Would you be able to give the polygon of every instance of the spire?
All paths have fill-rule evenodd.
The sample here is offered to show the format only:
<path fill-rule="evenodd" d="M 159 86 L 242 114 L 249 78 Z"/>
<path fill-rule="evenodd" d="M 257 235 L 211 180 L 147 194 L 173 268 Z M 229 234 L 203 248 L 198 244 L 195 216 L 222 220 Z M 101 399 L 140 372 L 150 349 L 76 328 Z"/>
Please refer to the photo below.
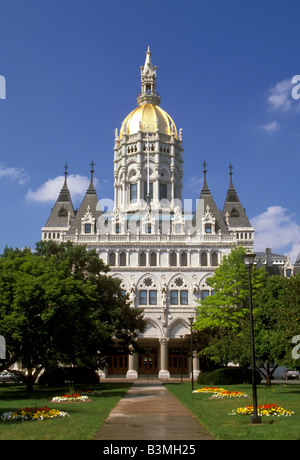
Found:
<path fill-rule="evenodd" d="M 67 202 L 71 201 L 71 198 L 67 183 L 68 167 L 67 162 L 64 167 L 65 171 L 64 174 L 65 178 L 64 179 L 64 183 L 57 200 L 59 202 Z"/>
<path fill-rule="evenodd" d="M 151 56 L 150 46 L 148 44 L 148 49 L 147 49 L 145 62 L 143 72 L 146 72 L 148 70 L 153 71 L 153 66 Z"/>
<path fill-rule="evenodd" d="M 152 65 L 151 53 L 149 45 L 146 54 L 145 62 L 144 67 L 142 66 L 140 67 L 141 73 L 141 93 L 139 93 L 137 97 L 137 101 L 138 105 L 148 104 L 159 105 L 160 103 L 160 95 L 156 91 L 156 73 L 157 67 Z"/>
<path fill-rule="evenodd" d="M 204 191 L 204 193 L 210 193 L 209 186 L 208 188 L 206 176 L 207 172 L 207 168 L 206 170 L 207 164 L 205 160 L 204 160 L 203 164 L 202 162 L 204 176 L 204 180 L 201 195 Z"/>
<path fill-rule="evenodd" d="M 89 187 L 87 191 L 87 193 L 96 193 L 94 186 L 93 181 L 94 168 L 95 164 L 93 160 L 93 158 L 91 164 L 90 162 L 91 170 L 90 169 L 91 176 L 90 183 Z"/>
<path fill-rule="evenodd" d="M 68 227 L 69 223 L 69 220 L 74 218 L 75 213 L 70 193 L 67 182 L 68 168 L 67 162 L 64 167 L 65 172 L 64 173 L 64 183 L 60 191 L 59 195 L 46 224 L 45 228 L 50 227 L 52 228 L 59 227 L 61 228 Z"/>
<path fill-rule="evenodd" d="M 233 189 L 234 190 L 233 184 L 232 181 L 232 173 L 233 175 L 232 171 L 233 167 L 231 163 L 230 163 L 229 167 L 230 173 L 229 171 L 230 179 L 230 184 L 229 189 Z"/>
<path fill-rule="evenodd" d="M 237 193 L 234 187 L 232 178 L 233 174 L 232 170 L 233 168 L 231 162 L 229 166 L 229 171 L 230 181 L 228 190 L 226 196 L 225 201 L 222 212 L 222 215 L 225 221 L 227 221 L 230 227 L 251 227 L 251 226 L 245 211 L 240 201 Z"/>
<path fill-rule="evenodd" d="M 91 169 L 90 170 L 91 176 L 90 183 L 82 202 L 78 210 L 70 228 L 69 233 L 70 235 L 83 234 L 85 233 L 85 223 L 91 224 L 93 229 L 91 234 L 95 234 L 96 230 L 96 223 L 98 218 L 101 214 L 101 211 L 99 210 L 97 193 L 94 186 L 93 182 L 94 168 L 95 164 L 93 159 L 90 164 Z"/>
<path fill-rule="evenodd" d="M 207 164 L 204 159 L 203 165 L 204 181 L 200 196 L 200 201 L 202 200 L 203 209 L 205 213 L 209 211 L 209 213 L 215 220 L 215 233 L 221 232 L 223 234 L 227 234 L 228 232 L 220 213 L 217 207 L 213 197 L 207 183 L 207 177 L 206 179 L 207 169 Z"/>

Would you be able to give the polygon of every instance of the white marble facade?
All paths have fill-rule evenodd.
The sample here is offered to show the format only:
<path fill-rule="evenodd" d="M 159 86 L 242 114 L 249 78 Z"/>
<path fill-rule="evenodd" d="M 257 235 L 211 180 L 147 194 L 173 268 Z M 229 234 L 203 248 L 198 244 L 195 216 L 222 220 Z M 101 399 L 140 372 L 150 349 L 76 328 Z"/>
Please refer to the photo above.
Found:
<path fill-rule="evenodd" d="M 99 255 L 111 268 L 111 276 L 120 278 L 123 291 L 129 293 L 132 308 L 143 308 L 148 327 L 138 338 L 139 352 L 131 354 L 130 350 L 116 346 L 115 352 L 110 358 L 108 367 L 102 376 L 125 376 L 132 378 L 149 375 L 161 378 L 169 378 L 178 374 L 190 375 L 191 366 L 186 354 L 182 356 L 182 338 L 190 333 L 190 323 L 188 318 L 195 315 L 196 300 L 212 294 L 206 282 L 226 254 L 239 243 L 252 250 L 254 239 L 254 231 L 249 222 L 232 183 L 232 169 L 230 165 L 230 182 L 223 209 L 218 209 L 207 184 L 207 163 L 203 163 L 204 184 L 199 194 L 199 200 L 193 212 L 193 203 L 182 201 L 183 156 L 183 142 L 182 129 L 178 131 L 172 118 L 160 106 L 160 96 L 156 91 L 156 68 L 152 64 L 151 53 L 148 47 L 145 64 L 141 69 L 141 92 L 137 98 L 137 107 L 126 116 L 119 131 L 115 129 L 114 164 L 114 202 L 109 204 L 107 200 L 98 200 L 93 184 L 94 162 L 91 169 L 91 183 L 78 212 L 74 211 L 67 183 L 67 171 L 63 188 L 46 224 L 42 229 L 42 239 L 68 240 L 96 249 Z M 199 360 L 195 357 L 193 362 L 194 378 L 199 374 Z"/>

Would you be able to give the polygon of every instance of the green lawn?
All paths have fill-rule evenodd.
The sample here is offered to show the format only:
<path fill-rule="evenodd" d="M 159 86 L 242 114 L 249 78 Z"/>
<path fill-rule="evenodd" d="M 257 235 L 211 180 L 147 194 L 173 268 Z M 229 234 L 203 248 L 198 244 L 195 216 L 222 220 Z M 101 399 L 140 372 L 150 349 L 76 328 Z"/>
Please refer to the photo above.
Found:
<path fill-rule="evenodd" d="M 70 417 L 59 419 L 52 419 L 40 421 L 6 422 L 0 421 L 0 440 L 91 440 L 103 422 L 118 402 L 126 393 L 132 384 L 128 383 L 121 383 L 103 383 L 88 387 L 101 391 L 102 395 L 91 395 L 92 402 L 82 403 L 50 403 L 51 397 L 63 395 L 69 391 L 68 387 L 51 388 L 36 386 L 34 392 L 29 396 L 25 391 L 25 387 L 21 385 L 4 384 L 0 384 L 0 416 L 3 413 L 26 407 L 40 407 L 46 405 L 50 408 L 55 408 L 69 413 Z M 80 387 L 75 385 L 75 389 Z"/>
<path fill-rule="evenodd" d="M 208 430 L 216 439 L 221 440 L 300 440 L 300 384 L 274 385 L 270 388 L 267 388 L 263 385 L 258 385 L 257 389 L 258 399 L 258 404 L 269 404 L 273 403 L 295 412 L 294 415 L 287 417 L 263 417 L 260 425 L 251 425 L 250 416 L 232 416 L 227 414 L 234 409 L 252 404 L 252 390 L 251 385 L 218 385 L 223 388 L 234 391 L 242 391 L 247 394 L 249 398 L 222 400 L 209 400 L 210 394 L 193 394 L 191 390 L 191 383 L 186 382 L 175 384 L 166 384 L 166 388 L 180 400 Z M 201 388 L 205 386 L 196 384 L 195 389 Z"/>

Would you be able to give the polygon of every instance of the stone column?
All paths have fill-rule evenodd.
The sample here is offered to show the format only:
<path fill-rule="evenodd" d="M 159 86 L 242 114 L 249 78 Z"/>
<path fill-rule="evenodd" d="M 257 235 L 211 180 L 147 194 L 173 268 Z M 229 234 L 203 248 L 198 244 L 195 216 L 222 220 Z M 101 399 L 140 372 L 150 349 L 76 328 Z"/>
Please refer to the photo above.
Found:
<path fill-rule="evenodd" d="M 168 339 L 164 338 L 159 340 L 160 342 L 160 368 L 158 377 L 161 378 L 165 379 L 169 379 L 170 378 L 170 374 L 168 368 Z"/>
<path fill-rule="evenodd" d="M 198 358 L 196 353 L 194 350 L 193 355 L 193 373 L 195 383 L 200 371 L 199 358 Z M 192 377 L 191 372 L 191 360 L 189 357 L 189 370 L 190 378 Z"/>
<path fill-rule="evenodd" d="M 136 353 L 132 353 L 128 355 L 128 370 L 126 376 L 126 378 L 131 379 L 137 379 L 138 377 L 138 370 L 137 372 L 138 366 L 137 367 L 138 361 L 138 354 Z"/>

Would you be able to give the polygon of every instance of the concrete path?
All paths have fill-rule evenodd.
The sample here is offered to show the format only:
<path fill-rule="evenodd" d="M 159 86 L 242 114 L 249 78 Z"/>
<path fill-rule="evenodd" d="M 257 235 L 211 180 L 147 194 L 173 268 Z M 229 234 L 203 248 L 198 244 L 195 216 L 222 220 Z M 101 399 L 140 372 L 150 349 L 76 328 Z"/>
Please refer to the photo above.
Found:
<path fill-rule="evenodd" d="M 176 398 L 164 387 L 160 381 L 154 381 L 150 382 L 137 380 L 127 394 L 123 397 L 112 411 L 94 438 L 96 440 L 212 440 L 214 439 L 210 434 Z"/>

